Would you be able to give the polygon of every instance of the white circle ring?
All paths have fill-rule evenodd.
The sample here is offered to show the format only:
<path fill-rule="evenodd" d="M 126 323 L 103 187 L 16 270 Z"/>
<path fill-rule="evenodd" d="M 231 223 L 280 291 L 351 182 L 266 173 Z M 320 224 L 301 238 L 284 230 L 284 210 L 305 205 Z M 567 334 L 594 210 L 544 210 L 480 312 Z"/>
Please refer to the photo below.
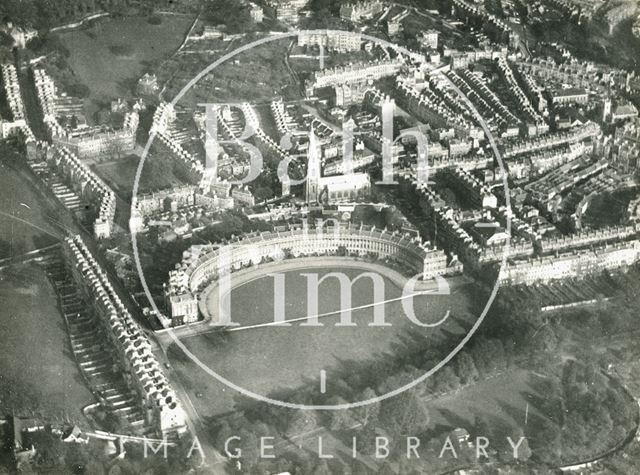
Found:
<path fill-rule="evenodd" d="M 481 314 L 465 336 L 455 348 L 435 366 L 418 378 L 403 386 L 376 397 L 356 402 L 330 405 L 309 405 L 292 403 L 267 397 L 241 387 L 221 375 L 205 364 L 185 346 L 169 327 L 168 332 L 175 343 L 186 355 L 208 374 L 227 386 L 244 395 L 259 401 L 286 408 L 304 410 L 344 410 L 369 405 L 393 397 L 418 385 L 443 367 L 463 348 L 480 326 L 495 298 L 499 288 L 499 276 L 505 269 L 510 248 L 511 232 L 511 214 L 507 213 L 506 226 L 507 240 L 505 244 L 498 276 L 488 300 Z M 311 34 L 326 35 L 328 31 L 335 31 L 341 34 L 357 35 L 348 31 L 319 29 L 320 30 L 307 30 L 291 31 L 262 38 L 242 46 L 216 60 L 189 81 L 170 103 L 173 106 L 203 77 L 221 64 L 241 53 L 259 45 L 303 34 Z M 507 176 L 502 159 L 493 137 L 485 121 L 470 100 L 442 73 L 438 72 L 467 105 L 472 112 L 485 133 L 502 173 L 502 181 L 505 192 L 506 208 L 510 210 L 510 199 Z M 152 296 L 145 279 L 140 260 L 137 243 L 136 233 L 132 231 L 131 235 L 134 259 L 144 292 L 153 310 L 161 314 Z M 140 178 L 144 163 L 156 133 L 152 130 L 141 156 L 136 172 L 132 194 L 132 202 L 131 213 L 135 211 L 136 200 Z M 382 39 L 364 34 L 357 34 L 361 38 L 384 46 L 406 55 L 415 55 L 407 49 Z"/>

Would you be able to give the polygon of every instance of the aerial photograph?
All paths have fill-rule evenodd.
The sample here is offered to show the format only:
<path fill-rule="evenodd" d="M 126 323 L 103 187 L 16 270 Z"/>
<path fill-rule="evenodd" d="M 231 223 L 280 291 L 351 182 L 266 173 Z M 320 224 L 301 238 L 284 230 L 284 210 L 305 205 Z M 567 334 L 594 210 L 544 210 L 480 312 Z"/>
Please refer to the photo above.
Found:
<path fill-rule="evenodd" d="M 545 475 L 636 475 L 640 470 L 640 0 L 29 0 L 0 0 L 0 474 L 109 475 Z"/>

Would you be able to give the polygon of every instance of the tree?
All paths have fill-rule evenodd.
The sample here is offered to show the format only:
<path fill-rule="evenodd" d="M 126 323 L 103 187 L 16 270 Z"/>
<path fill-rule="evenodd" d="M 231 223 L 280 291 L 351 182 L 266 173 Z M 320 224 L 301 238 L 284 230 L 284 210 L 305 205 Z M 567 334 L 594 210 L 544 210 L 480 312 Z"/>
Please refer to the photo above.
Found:
<path fill-rule="evenodd" d="M 351 411 L 347 410 L 332 410 L 334 411 L 329 411 L 328 420 L 329 427 L 332 431 L 346 429 L 353 425 L 354 422 Z M 335 396 L 328 399 L 327 404 L 336 405 L 347 404 L 346 400 L 339 396 Z"/>
<path fill-rule="evenodd" d="M 369 470 L 368 466 L 361 462 L 356 460 L 352 465 L 352 475 L 370 475 L 370 470 Z"/>
<path fill-rule="evenodd" d="M 567 392 L 571 388 L 576 384 L 578 377 L 578 367 L 576 361 L 572 359 L 568 359 L 565 363 L 563 367 L 562 374 L 562 383 L 563 391 Z"/>
<path fill-rule="evenodd" d="M 557 348 L 558 342 L 558 338 L 550 324 L 544 324 L 532 335 L 533 339 L 532 343 L 534 351 L 537 353 L 552 353 Z"/>
<path fill-rule="evenodd" d="M 612 430 L 610 436 L 611 442 L 616 444 L 622 442 L 627 435 L 627 432 L 622 425 L 616 425 Z"/>
<path fill-rule="evenodd" d="M 567 445 L 577 447 L 584 446 L 589 438 L 589 435 L 585 426 L 583 418 L 579 414 L 573 411 L 565 417 L 563 432 L 563 438 L 566 438 Z"/>
<path fill-rule="evenodd" d="M 5 63 L 13 61 L 13 54 L 10 48 L 0 46 L 0 63 Z"/>
<path fill-rule="evenodd" d="M 242 233 L 244 228 L 242 219 L 230 213 L 228 213 L 223 216 L 221 226 L 225 230 L 225 234 L 229 237 L 232 235 L 238 235 Z"/>
<path fill-rule="evenodd" d="M 546 419 L 542 421 L 538 434 L 537 440 L 540 445 L 535 448 L 536 457 L 545 463 L 550 464 L 558 464 L 560 460 L 560 450 L 562 445 L 560 439 L 560 430 L 555 422 Z"/>
<path fill-rule="evenodd" d="M 141 184 L 144 180 L 152 189 L 159 189 L 164 187 L 167 181 L 168 177 L 171 177 L 173 170 L 173 163 L 167 158 L 160 156 L 153 156 L 152 158 L 145 161 L 141 176 Z"/>
<path fill-rule="evenodd" d="M 377 473 L 379 475 L 396 475 L 396 473 L 393 469 L 391 465 L 388 461 L 385 461 L 382 465 Z"/>
<path fill-rule="evenodd" d="M 373 403 L 360 407 L 356 409 L 358 416 L 360 419 L 363 426 L 367 425 L 371 421 L 377 419 L 380 411 L 380 402 L 373 402 Z M 378 396 L 375 391 L 369 387 L 368 387 L 363 390 L 359 400 L 369 400 Z"/>
<path fill-rule="evenodd" d="M 7 33 L 3 31 L 0 31 L 0 47 L 4 47 L 10 50 L 14 45 L 14 41 L 12 36 Z"/>
<path fill-rule="evenodd" d="M 117 44 L 109 46 L 110 52 L 115 56 L 122 57 L 126 57 L 130 56 L 133 52 L 133 47 L 131 44 L 121 43 L 122 44 Z"/>
<path fill-rule="evenodd" d="M 323 11 L 327 11 L 331 8 L 332 4 L 332 0 L 311 0 L 310 4 L 310 8 L 311 10 L 316 12 Z"/>
<path fill-rule="evenodd" d="M 608 410 L 616 425 L 617 426 L 621 426 L 627 423 L 631 420 L 633 420 L 633 415 L 637 409 L 634 406 L 629 404 L 621 391 L 613 387 L 609 387 L 606 392 L 606 398 L 604 402 L 605 406 Z"/>
<path fill-rule="evenodd" d="M 517 460 L 520 462 L 526 462 L 531 457 L 532 453 L 528 443 L 528 440 L 525 436 L 522 428 L 518 427 L 514 432 L 511 437 L 512 443 L 515 445 L 519 443 L 517 453 Z M 519 441 L 523 438 L 522 442 Z"/>
<path fill-rule="evenodd" d="M 472 358 L 466 351 L 461 352 L 456 360 L 456 372 L 462 384 L 468 384 L 477 380 L 479 376 L 478 371 Z"/>
<path fill-rule="evenodd" d="M 260 462 L 259 443 L 258 438 L 250 428 L 250 423 L 247 421 L 245 425 L 244 425 L 238 430 L 237 435 L 241 439 L 237 442 L 242 452 L 242 459 L 243 465 L 247 465 L 248 468 Z"/>
<path fill-rule="evenodd" d="M 408 390 L 397 397 L 384 400 L 381 405 L 380 414 L 380 420 L 383 426 L 389 433 L 394 438 L 405 435 L 412 435 L 419 434 L 427 428 L 430 419 L 428 412 L 423 402 L 418 397 L 414 391 Z"/>
<path fill-rule="evenodd" d="M 69 83 L 63 84 L 65 91 L 71 96 L 79 98 L 87 98 L 90 94 L 90 90 L 88 86 L 84 84 L 76 82 Z"/>
<path fill-rule="evenodd" d="M 315 429 L 317 426 L 317 417 L 315 412 L 311 411 L 296 411 L 291 417 L 286 431 L 288 435 L 294 436 Z"/>
<path fill-rule="evenodd" d="M 234 435 L 234 432 L 227 421 L 223 419 L 221 423 L 217 427 L 217 432 L 214 440 L 215 446 L 219 449 L 223 448 L 226 440 L 230 437 Z"/>
<path fill-rule="evenodd" d="M 268 186 L 259 186 L 255 188 L 253 193 L 256 200 L 256 202 L 260 202 L 268 200 L 274 197 L 274 193 L 272 189 Z"/>
<path fill-rule="evenodd" d="M 503 371 L 507 366 L 507 358 L 502 341 L 496 338 L 485 340 L 479 344 L 478 352 L 474 351 L 475 346 L 472 351 L 478 372 L 484 372 L 485 374 L 489 374 L 495 371 Z M 483 365 L 483 371 L 479 368 Z"/>
<path fill-rule="evenodd" d="M 292 254 L 291 248 L 283 248 L 282 252 L 285 259 L 291 259 L 293 256 L 293 252 Z"/>
<path fill-rule="evenodd" d="M 245 32 L 253 29 L 254 27 L 249 10 L 245 5 L 235 0 L 211 0 L 205 3 L 203 18 L 206 21 L 213 24 L 224 24 L 230 33 Z"/>
<path fill-rule="evenodd" d="M 460 385 L 460 380 L 454 371 L 451 366 L 446 366 L 434 375 L 435 379 L 434 390 L 441 393 L 457 389 Z"/>
<path fill-rule="evenodd" d="M 492 429 L 486 416 L 484 415 L 478 415 L 475 420 L 473 431 L 473 437 L 485 437 L 491 440 L 492 433 Z"/>
<path fill-rule="evenodd" d="M 317 463 L 313 470 L 312 475 L 332 475 L 332 473 L 326 461 L 327 460 L 321 460 L 321 461 Z"/>
<path fill-rule="evenodd" d="M 119 140 L 111 140 L 108 146 L 108 151 L 109 155 L 118 159 L 120 159 L 125 149 L 124 144 Z"/>
<path fill-rule="evenodd" d="M 338 473 L 342 475 L 352 475 L 352 471 L 350 467 L 347 462 L 342 459 L 338 458 L 333 461 L 332 466 L 333 472 L 331 473 Z"/>

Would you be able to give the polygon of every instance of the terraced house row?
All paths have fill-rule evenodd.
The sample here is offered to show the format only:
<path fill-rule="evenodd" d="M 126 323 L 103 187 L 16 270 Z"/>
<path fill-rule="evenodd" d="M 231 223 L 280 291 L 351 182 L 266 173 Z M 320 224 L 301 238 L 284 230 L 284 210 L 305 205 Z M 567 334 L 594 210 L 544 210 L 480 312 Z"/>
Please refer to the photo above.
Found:
<path fill-rule="evenodd" d="M 62 201 L 65 206 L 69 208 L 68 204 L 57 191 L 58 186 L 63 188 L 67 194 L 73 194 L 78 202 L 82 201 L 93 206 L 95 213 L 95 220 L 93 224 L 94 237 L 101 239 L 110 238 L 115 229 L 116 195 L 106 183 L 73 153 L 66 148 L 53 145 L 43 142 L 34 142 L 28 145 L 29 165 L 34 173 L 42 178 L 58 199 Z M 56 177 L 54 180 L 52 174 Z"/>
<path fill-rule="evenodd" d="M 566 252 L 558 255 L 514 260 L 508 262 L 504 271 L 499 274 L 499 280 L 505 283 L 516 284 L 532 284 L 538 282 L 547 282 L 555 280 L 584 276 L 595 272 L 622 267 L 633 264 L 640 258 L 640 241 L 634 240 L 629 242 L 617 243 L 611 245 L 605 244 L 592 249 Z"/>
<path fill-rule="evenodd" d="M 399 94 L 399 100 L 407 109 L 419 119 L 429 123 L 433 123 L 438 127 L 453 127 L 457 137 L 464 138 L 471 136 L 475 136 L 479 131 L 479 127 L 476 127 L 471 121 L 466 119 L 447 105 L 431 90 L 426 88 L 421 91 L 415 87 L 404 77 L 398 76 L 396 83 L 396 87 Z"/>
<path fill-rule="evenodd" d="M 205 170 L 203 164 L 193 155 L 182 146 L 178 141 L 174 139 L 171 133 L 171 125 L 175 119 L 175 112 L 173 106 L 167 103 L 161 103 L 157 108 L 154 114 L 151 132 L 156 134 L 154 139 L 158 145 L 168 151 L 173 159 L 180 164 L 182 168 L 194 184 L 202 183 L 205 177 Z"/>
<path fill-rule="evenodd" d="M 282 259 L 287 254 L 293 257 L 301 257 L 315 255 L 335 255 L 342 249 L 345 253 L 362 256 L 374 255 L 378 258 L 395 261 L 410 272 L 419 274 L 421 280 L 463 271 L 462 266 L 456 259 L 448 259 L 446 253 L 430 243 L 398 233 L 363 225 L 335 225 L 324 227 L 293 226 L 279 231 L 249 234 L 224 246 L 194 246 L 184 254 L 183 259 L 169 275 L 169 281 L 165 291 L 165 299 L 174 324 L 190 323 L 198 320 L 198 308 L 197 301 L 199 292 L 222 274 L 271 259 L 275 260 Z"/>
<path fill-rule="evenodd" d="M 517 38 L 517 36 L 510 26 L 504 21 L 486 10 L 464 0 L 453 0 L 453 10 L 456 16 L 464 18 L 470 17 L 479 19 L 484 23 L 491 25 L 501 32 L 502 35 L 506 36 L 509 43 L 513 44 Z"/>
<path fill-rule="evenodd" d="M 2 81 L 7 101 L 12 117 L 0 117 L 0 140 L 21 132 L 26 142 L 35 140 L 33 133 L 27 123 L 26 118 L 25 109 L 23 104 L 17 72 L 15 66 L 9 63 L 3 63 L 0 67 L 2 74 Z"/>
<path fill-rule="evenodd" d="M 315 89 L 345 84 L 356 83 L 363 83 L 369 80 L 376 80 L 397 73 L 405 64 L 402 58 L 398 58 L 389 60 L 348 65 L 320 71 L 314 73 L 311 79 L 307 81 L 306 86 L 307 96 L 313 95 Z"/>
<path fill-rule="evenodd" d="M 154 355 L 149 341 L 131 315 L 112 286 L 106 274 L 79 235 L 65 239 L 65 254 L 70 263 L 75 280 L 81 287 L 88 301 L 93 303 L 93 309 L 110 341 L 113 352 L 121 369 L 127 384 L 138 396 L 145 413 L 145 424 L 162 435 L 186 432 L 186 415 L 177 397 Z"/>
<path fill-rule="evenodd" d="M 438 241 L 447 251 L 460 257 L 466 269 L 477 270 L 487 264 L 502 260 L 505 248 L 505 242 L 490 243 L 486 240 L 476 241 L 464 227 L 455 210 L 447 205 L 444 199 L 425 183 L 421 183 L 415 179 L 415 175 L 406 170 L 400 181 L 401 187 L 417 199 L 420 207 L 425 213 L 429 222 L 433 222 L 437 232 Z M 528 239 L 512 235 L 509 246 L 509 256 L 531 256 L 534 251 L 533 243 Z M 478 229 L 474 234 L 479 237 Z"/>
<path fill-rule="evenodd" d="M 54 144 L 66 147 L 81 158 L 94 158 L 101 155 L 110 155 L 127 153 L 134 149 L 139 121 L 139 117 L 137 111 L 129 111 L 125 113 L 123 127 L 117 130 L 107 126 L 91 126 L 84 124 L 75 128 L 63 127 L 58 120 L 59 115 L 82 117 L 82 106 L 74 110 L 69 108 L 69 102 L 73 102 L 73 98 L 59 96 L 55 83 L 45 70 L 37 67 L 33 72 L 38 99 L 43 113 L 43 121 L 51 137 Z"/>
<path fill-rule="evenodd" d="M 522 140 L 517 140 L 505 142 L 501 146 L 503 159 L 508 159 L 517 155 L 527 153 L 554 148 L 562 145 L 575 143 L 583 141 L 589 141 L 593 142 L 597 137 L 601 135 L 601 129 L 599 125 L 589 121 L 583 124 L 575 126 L 568 130 L 543 135 Z"/>
<path fill-rule="evenodd" d="M 252 207 L 256 200 L 246 187 L 234 187 L 227 181 L 213 176 L 224 163 L 231 165 L 236 172 L 241 173 L 248 170 L 248 165 L 243 163 L 234 156 L 228 156 L 217 142 L 214 142 L 221 153 L 218 154 L 216 166 L 207 170 L 198 156 L 185 149 L 172 133 L 173 124 L 176 117 L 173 105 L 166 103 L 161 103 L 154 114 L 152 130 L 155 134 L 155 142 L 160 148 L 169 152 L 170 157 L 178 163 L 192 184 L 196 185 L 199 189 L 202 200 L 208 197 L 219 200 L 220 207 L 227 208 L 236 203 L 248 204 Z M 223 117 L 223 113 L 219 110 L 215 120 L 221 125 L 221 132 L 241 146 L 241 143 L 228 123 Z M 206 131 L 205 134 L 205 149 L 209 146 Z M 232 198 L 230 204 L 228 198 Z"/>
<path fill-rule="evenodd" d="M 633 73 L 603 65 L 585 61 L 575 60 L 560 64 L 550 58 L 535 57 L 528 60 L 518 61 L 519 68 L 538 78 L 543 82 L 547 83 L 551 80 L 593 90 L 599 93 L 607 93 L 612 85 L 621 89 L 627 89 L 634 77 Z"/>
<path fill-rule="evenodd" d="M 502 75 L 503 79 L 509 87 L 509 89 L 517 101 L 521 110 L 526 114 L 529 121 L 528 124 L 529 135 L 536 135 L 540 133 L 545 133 L 550 129 L 543 118 L 534 108 L 527 96 L 518 83 L 515 77 L 513 70 L 506 59 L 500 58 L 498 61 L 498 67 Z"/>

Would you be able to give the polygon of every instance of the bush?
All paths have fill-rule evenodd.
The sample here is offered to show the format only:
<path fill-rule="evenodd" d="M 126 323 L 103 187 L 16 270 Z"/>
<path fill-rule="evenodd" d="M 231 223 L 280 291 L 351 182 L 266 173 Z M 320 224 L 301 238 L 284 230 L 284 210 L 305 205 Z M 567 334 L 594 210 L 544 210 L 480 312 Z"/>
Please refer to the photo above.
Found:
<path fill-rule="evenodd" d="M 51 53 L 58 53 L 65 58 L 70 58 L 70 51 L 63 43 L 59 36 L 52 34 L 45 34 L 45 35 L 32 38 L 27 44 L 27 48 L 36 54 L 41 55 L 47 55 Z"/>
<path fill-rule="evenodd" d="M 85 98 L 90 95 L 90 91 L 89 87 L 84 84 L 80 83 L 73 83 L 64 87 L 65 91 L 71 96 L 79 98 Z"/>
<path fill-rule="evenodd" d="M 0 46 L 6 47 L 8 48 L 12 48 L 14 44 L 14 41 L 12 37 L 8 34 L 3 31 L 0 31 Z"/>
<path fill-rule="evenodd" d="M 113 45 L 109 47 L 110 52 L 114 55 L 117 56 L 125 57 L 126 56 L 130 56 L 133 52 L 133 48 L 131 45 L 125 44 L 116 44 L 118 45 Z"/>
<path fill-rule="evenodd" d="M 152 25 L 159 25 L 162 23 L 162 19 L 160 16 L 156 15 L 152 15 L 148 17 L 147 22 Z"/>

